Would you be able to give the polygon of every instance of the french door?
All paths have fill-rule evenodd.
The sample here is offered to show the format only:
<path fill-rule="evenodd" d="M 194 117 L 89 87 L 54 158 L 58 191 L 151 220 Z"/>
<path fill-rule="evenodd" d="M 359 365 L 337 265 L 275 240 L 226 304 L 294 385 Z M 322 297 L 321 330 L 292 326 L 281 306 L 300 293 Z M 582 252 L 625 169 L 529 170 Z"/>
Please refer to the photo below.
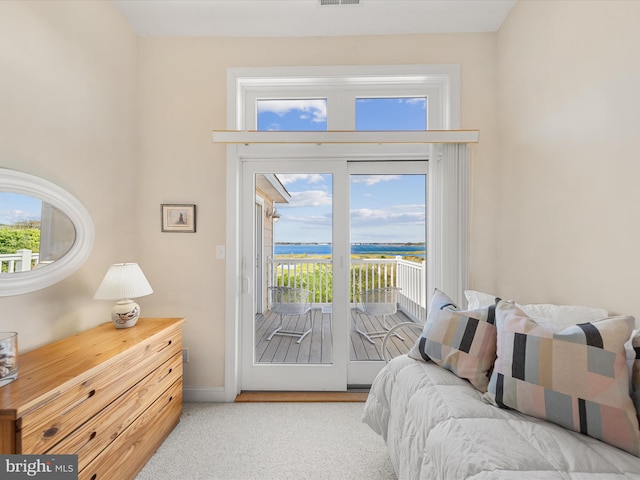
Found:
<path fill-rule="evenodd" d="M 364 287 L 354 285 L 351 245 L 353 241 L 355 220 L 350 205 L 355 202 L 352 186 L 360 180 L 374 182 L 400 176 L 414 176 L 422 186 L 422 233 L 418 239 L 426 246 L 426 194 L 427 162 L 398 159 L 394 161 L 370 161 L 368 157 L 339 156 L 315 158 L 311 155 L 297 155 L 283 161 L 271 155 L 264 158 L 243 159 L 242 164 L 241 211 L 241 261 L 243 290 L 241 300 L 241 390 L 269 390 L 342 391 L 353 385 L 369 385 L 384 363 L 378 358 L 369 359 L 354 355 L 360 337 L 353 322 L 361 319 L 355 312 L 358 307 L 357 292 Z M 310 309 L 285 310 L 285 314 L 278 313 L 275 287 L 310 291 Z M 375 228 L 380 232 L 392 233 L 392 226 L 382 220 Z M 402 232 L 395 232 L 398 239 L 416 240 L 402 236 Z M 255 278 L 256 272 L 265 272 L 259 280 Z M 378 338 L 376 346 L 367 348 L 379 349 L 381 342 Z"/>

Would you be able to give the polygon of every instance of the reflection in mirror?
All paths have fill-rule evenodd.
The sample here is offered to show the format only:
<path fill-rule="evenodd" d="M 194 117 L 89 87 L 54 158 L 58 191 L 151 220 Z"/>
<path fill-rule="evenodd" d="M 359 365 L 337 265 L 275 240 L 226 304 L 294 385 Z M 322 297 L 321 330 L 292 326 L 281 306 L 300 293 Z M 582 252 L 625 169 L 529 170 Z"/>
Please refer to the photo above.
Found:
<path fill-rule="evenodd" d="M 0 192 L 0 259 L 1 265 L 0 274 L 25 272 L 37 267 L 38 268 L 49 265 L 64 256 L 71 248 L 75 239 L 75 229 L 70 219 L 59 209 L 37 198 L 26 195 L 6 192 Z"/>
<path fill-rule="evenodd" d="M 0 168 L 0 296 L 22 294 L 45 288 L 62 280 L 72 273 L 84 263 L 93 247 L 94 235 L 94 227 L 88 212 L 78 200 L 59 186 L 35 176 L 7 169 Z"/>

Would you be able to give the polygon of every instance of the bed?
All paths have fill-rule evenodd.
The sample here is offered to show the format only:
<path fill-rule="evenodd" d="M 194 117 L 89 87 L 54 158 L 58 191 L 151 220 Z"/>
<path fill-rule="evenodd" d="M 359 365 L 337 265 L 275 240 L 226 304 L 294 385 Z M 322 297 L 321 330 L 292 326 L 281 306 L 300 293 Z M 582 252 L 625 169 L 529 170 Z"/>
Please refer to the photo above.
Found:
<path fill-rule="evenodd" d="M 499 408 L 487 393 L 442 361 L 440 365 L 429 359 L 415 357 L 415 352 L 392 359 L 378 375 L 372 385 L 364 410 L 363 421 L 384 439 L 388 447 L 390 458 L 399 479 L 449 480 L 462 479 L 584 479 L 591 480 L 640 479 L 640 457 L 595 437 L 597 432 L 592 431 L 587 435 L 545 419 L 523 413 L 513 408 Z M 427 323 L 432 319 L 431 306 Z M 635 432 L 639 428 L 635 419 Z M 635 448 L 624 444 L 628 450 Z"/>

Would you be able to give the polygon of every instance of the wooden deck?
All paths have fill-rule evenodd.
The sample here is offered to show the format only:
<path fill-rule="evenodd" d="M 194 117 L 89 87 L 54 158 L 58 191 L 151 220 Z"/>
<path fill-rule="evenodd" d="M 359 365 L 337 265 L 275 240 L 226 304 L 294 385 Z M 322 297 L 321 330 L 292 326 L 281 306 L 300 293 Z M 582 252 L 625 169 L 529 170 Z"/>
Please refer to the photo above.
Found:
<path fill-rule="evenodd" d="M 267 338 L 277 326 L 279 322 L 278 316 L 270 310 L 256 317 L 256 363 L 299 364 L 332 364 L 332 324 L 331 320 L 332 314 L 314 308 L 311 313 L 314 319 L 314 327 L 311 333 L 304 338 L 300 344 L 295 343 L 299 339 L 294 337 L 275 335 L 269 342 Z M 383 360 L 381 349 L 382 338 L 375 339 L 375 346 L 358 333 L 353 326 L 353 321 L 357 321 L 360 329 L 369 331 L 382 330 L 382 317 L 365 315 L 357 310 L 351 309 L 352 324 L 350 338 L 350 359 L 357 361 L 378 361 Z M 394 356 L 401 353 L 406 353 L 414 344 L 417 338 L 417 332 L 412 329 L 407 329 L 400 332 L 405 341 L 392 337 L 387 347 Z M 309 324 L 309 320 L 302 316 L 285 317 L 285 328 L 300 331 L 306 330 L 305 321 Z M 402 312 L 387 316 L 387 323 L 392 326 L 398 323 L 410 321 Z"/>

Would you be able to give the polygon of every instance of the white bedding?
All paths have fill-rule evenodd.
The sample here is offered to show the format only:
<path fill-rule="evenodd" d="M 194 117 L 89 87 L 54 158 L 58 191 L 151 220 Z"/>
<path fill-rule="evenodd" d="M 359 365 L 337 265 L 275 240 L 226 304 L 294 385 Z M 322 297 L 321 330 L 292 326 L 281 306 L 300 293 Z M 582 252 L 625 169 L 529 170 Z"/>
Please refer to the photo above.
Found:
<path fill-rule="evenodd" d="M 412 479 L 433 480 L 478 479 L 516 479 L 530 480 L 565 479 L 577 480 L 640 479 L 640 459 L 614 447 L 592 438 L 511 410 L 503 410 L 483 402 L 481 393 L 467 382 L 435 364 L 418 361 L 402 356 L 392 360 L 375 379 L 365 406 L 363 421 L 384 438 L 399 480 Z"/>

